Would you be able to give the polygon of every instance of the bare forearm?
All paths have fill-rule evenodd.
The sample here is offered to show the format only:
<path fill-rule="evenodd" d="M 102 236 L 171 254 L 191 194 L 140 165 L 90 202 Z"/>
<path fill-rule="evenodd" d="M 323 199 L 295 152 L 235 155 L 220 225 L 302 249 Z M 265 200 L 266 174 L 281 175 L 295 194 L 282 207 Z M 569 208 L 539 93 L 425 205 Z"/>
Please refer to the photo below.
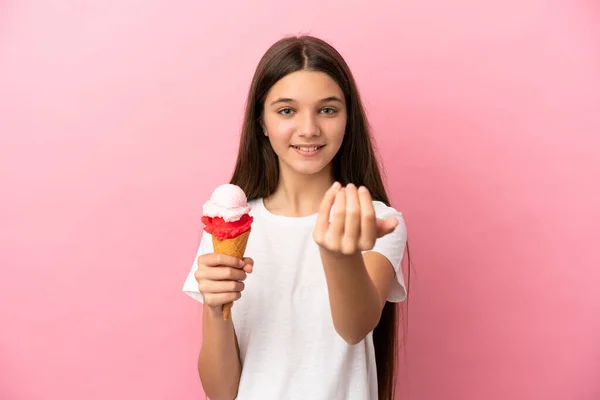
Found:
<path fill-rule="evenodd" d="M 321 258 L 323 263 L 329 294 L 329 299 L 334 326 L 339 335 L 348 343 L 355 344 L 359 342 L 370 332 L 374 329 L 380 318 L 382 307 L 382 301 L 378 291 L 367 271 L 361 253 L 349 256 L 343 255 L 336 255 L 321 248 Z"/>
<path fill-rule="evenodd" d="M 213 311 L 208 307 L 204 305 L 203 332 L 203 342 L 198 361 L 198 371 L 205 392 L 211 400 L 233 400 L 237 394 L 241 371 L 241 367 L 236 337 L 231 319 L 223 320 L 222 314 Z"/>

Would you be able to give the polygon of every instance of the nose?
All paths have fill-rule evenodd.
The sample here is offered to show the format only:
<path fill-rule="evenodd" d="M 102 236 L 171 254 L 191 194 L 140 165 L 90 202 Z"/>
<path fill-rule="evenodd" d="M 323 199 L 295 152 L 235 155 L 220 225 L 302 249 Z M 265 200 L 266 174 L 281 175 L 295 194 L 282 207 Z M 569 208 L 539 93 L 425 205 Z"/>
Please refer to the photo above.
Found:
<path fill-rule="evenodd" d="M 304 113 L 299 119 L 298 126 L 297 130 L 300 137 L 309 137 L 307 138 L 318 137 L 320 134 L 320 130 L 315 116 L 311 113 Z"/>

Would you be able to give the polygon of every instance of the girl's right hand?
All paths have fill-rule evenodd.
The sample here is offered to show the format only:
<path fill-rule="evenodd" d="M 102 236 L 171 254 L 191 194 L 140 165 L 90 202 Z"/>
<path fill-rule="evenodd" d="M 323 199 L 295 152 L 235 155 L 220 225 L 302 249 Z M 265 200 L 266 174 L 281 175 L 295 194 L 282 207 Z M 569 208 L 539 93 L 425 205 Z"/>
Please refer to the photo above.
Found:
<path fill-rule="evenodd" d="M 252 272 L 254 261 L 250 258 L 245 258 L 241 260 L 234 257 L 215 253 L 209 253 L 200 256 L 197 261 L 198 268 L 195 274 L 199 290 L 203 297 L 205 306 L 206 305 L 215 311 L 220 311 L 224 304 L 238 300 L 241 296 L 241 292 L 245 286 L 243 282 L 246 278 L 248 273 Z"/>

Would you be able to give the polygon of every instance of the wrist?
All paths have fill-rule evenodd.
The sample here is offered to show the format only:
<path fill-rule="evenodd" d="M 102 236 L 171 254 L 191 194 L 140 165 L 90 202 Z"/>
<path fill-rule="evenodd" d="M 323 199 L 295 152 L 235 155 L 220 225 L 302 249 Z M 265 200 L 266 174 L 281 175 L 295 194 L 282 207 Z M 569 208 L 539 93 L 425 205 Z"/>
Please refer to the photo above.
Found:
<path fill-rule="evenodd" d="M 341 265 L 352 264 L 356 264 L 357 261 L 362 261 L 362 252 L 358 251 L 352 254 L 344 254 L 340 252 L 335 252 L 328 249 L 324 247 L 319 246 L 320 255 L 322 260 L 324 264 L 331 262 Z"/>
<path fill-rule="evenodd" d="M 222 306 L 209 306 L 205 304 L 204 305 L 204 314 L 209 318 L 214 319 L 218 319 L 223 320 L 223 313 Z"/>

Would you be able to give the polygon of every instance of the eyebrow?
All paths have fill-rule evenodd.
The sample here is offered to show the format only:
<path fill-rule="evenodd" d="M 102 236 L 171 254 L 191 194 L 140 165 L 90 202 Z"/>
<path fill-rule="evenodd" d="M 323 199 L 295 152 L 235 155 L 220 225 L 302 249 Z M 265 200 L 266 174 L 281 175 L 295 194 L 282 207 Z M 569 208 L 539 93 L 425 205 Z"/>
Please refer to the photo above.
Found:
<path fill-rule="evenodd" d="M 334 101 L 338 102 L 342 104 L 344 103 L 343 100 L 336 96 L 331 96 L 318 101 L 321 103 L 329 102 Z M 291 103 L 295 102 L 295 100 L 290 98 L 285 98 L 281 97 L 283 98 L 279 98 L 271 103 L 271 106 L 280 103 Z"/>

